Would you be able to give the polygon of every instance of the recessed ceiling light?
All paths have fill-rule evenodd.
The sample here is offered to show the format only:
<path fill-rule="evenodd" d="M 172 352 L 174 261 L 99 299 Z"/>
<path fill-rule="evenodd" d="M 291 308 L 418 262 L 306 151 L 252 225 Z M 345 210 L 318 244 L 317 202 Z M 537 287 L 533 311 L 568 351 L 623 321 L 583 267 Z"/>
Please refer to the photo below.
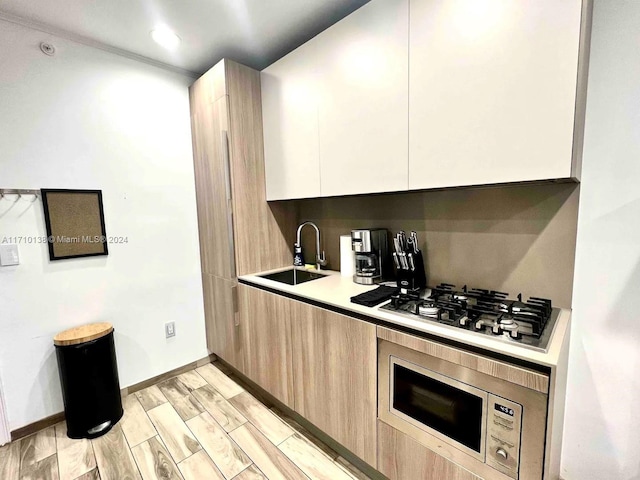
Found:
<path fill-rule="evenodd" d="M 150 32 L 151 36 L 155 42 L 167 49 L 172 50 L 178 47 L 181 41 L 180 37 L 168 28 L 164 26 L 159 26 L 161 27 L 157 27 Z"/>

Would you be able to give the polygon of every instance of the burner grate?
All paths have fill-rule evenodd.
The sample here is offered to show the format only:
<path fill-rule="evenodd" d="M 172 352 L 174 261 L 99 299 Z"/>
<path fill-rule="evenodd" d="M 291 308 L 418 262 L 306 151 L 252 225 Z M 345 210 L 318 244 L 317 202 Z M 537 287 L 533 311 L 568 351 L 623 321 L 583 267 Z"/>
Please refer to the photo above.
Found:
<path fill-rule="evenodd" d="M 489 289 L 469 288 L 465 284 L 460 290 L 454 284 L 442 283 L 427 292 L 426 299 L 415 293 L 394 295 L 390 302 L 381 308 L 426 321 L 431 321 L 457 328 L 462 328 L 476 333 L 489 335 L 530 346 L 545 348 L 550 334 L 544 334 L 552 328 L 551 321 L 557 317 L 557 309 L 553 308 L 551 300 L 533 296 L 524 302 L 521 293 L 511 300 L 508 293 Z"/>

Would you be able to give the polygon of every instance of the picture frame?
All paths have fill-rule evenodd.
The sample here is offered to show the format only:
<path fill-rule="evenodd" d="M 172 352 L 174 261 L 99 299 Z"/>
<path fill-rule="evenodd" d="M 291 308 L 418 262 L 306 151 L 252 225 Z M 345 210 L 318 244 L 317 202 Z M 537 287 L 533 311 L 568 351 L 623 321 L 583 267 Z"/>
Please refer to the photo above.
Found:
<path fill-rule="evenodd" d="M 47 234 L 47 241 L 50 261 L 108 255 L 108 245 L 106 233 L 102 195 L 102 190 L 45 189 L 41 189 L 41 194 Z"/>

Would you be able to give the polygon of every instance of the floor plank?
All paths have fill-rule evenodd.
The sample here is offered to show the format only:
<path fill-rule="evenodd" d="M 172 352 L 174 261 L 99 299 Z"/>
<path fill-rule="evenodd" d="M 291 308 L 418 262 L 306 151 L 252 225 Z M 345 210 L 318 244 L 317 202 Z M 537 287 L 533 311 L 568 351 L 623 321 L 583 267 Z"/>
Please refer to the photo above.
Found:
<path fill-rule="evenodd" d="M 59 480 L 59 472 L 58 468 L 57 455 L 53 454 L 33 465 L 29 465 L 24 471 L 21 470 L 20 480 Z"/>
<path fill-rule="evenodd" d="M 247 392 L 243 392 L 229 400 L 232 405 L 243 415 L 266 437 L 274 444 L 278 445 L 295 433 L 294 431 L 277 417 L 265 406 Z"/>
<path fill-rule="evenodd" d="M 349 474 L 339 466 L 329 457 L 311 443 L 297 433 L 280 444 L 278 448 L 306 474 L 311 478 L 319 480 L 354 480 L 354 477 Z"/>
<path fill-rule="evenodd" d="M 247 454 L 264 475 L 270 480 L 307 480 L 307 476 L 283 453 L 275 446 L 251 424 L 247 423 L 229 434 L 236 442 Z"/>
<path fill-rule="evenodd" d="M 187 427 L 170 403 L 165 403 L 147 412 L 174 461 L 178 463 L 199 450 L 201 446 Z"/>
<path fill-rule="evenodd" d="M 284 422 L 297 433 L 311 441 L 315 446 L 321 450 L 328 456 L 334 459 L 338 459 L 338 453 L 331 448 L 314 435 L 308 430 L 297 422 L 295 419 L 274 407 L 270 408 L 271 412 Z"/>
<path fill-rule="evenodd" d="M 194 370 L 192 370 L 181 374 L 177 377 L 187 388 L 190 392 L 197 389 L 207 385 L 207 381 Z"/>
<path fill-rule="evenodd" d="M 228 399 L 241 393 L 245 390 L 212 364 L 207 364 L 196 369 L 197 373 L 199 374 L 211 385 L 227 399 Z"/>
<path fill-rule="evenodd" d="M 86 439 L 74 440 L 67 437 L 66 422 L 55 425 L 56 441 L 60 478 L 60 480 L 74 480 L 96 468 L 96 462 L 92 446 L 89 440 Z"/>
<path fill-rule="evenodd" d="M 101 480 L 100 477 L 99 472 L 97 468 L 96 468 L 85 474 L 75 479 L 76 480 Z"/>
<path fill-rule="evenodd" d="M 192 394 L 191 394 L 171 403 L 176 411 L 182 419 L 184 421 L 188 420 L 204 412 L 205 408 L 200 403 Z"/>
<path fill-rule="evenodd" d="M 142 476 L 143 480 L 182 480 L 183 478 L 170 455 L 158 437 L 154 437 L 132 448 L 132 453 Z"/>
<path fill-rule="evenodd" d="M 189 395 L 191 392 L 181 380 L 177 377 L 173 377 L 158 384 L 158 387 L 162 393 L 168 400 L 169 402 L 173 403 L 178 400 Z"/>
<path fill-rule="evenodd" d="M 213 387 L 207 383 L 206 385 L 192 392 L 192 394 L 200 403 L 224 429 L 228 432 L 233 430 L 243 424 L 248 420 Z"/>
<path fill-rule="evenodd" d="M 130 480 L 141 479 L 140 475 L 120 425 L 116 424 L 108 433 L 91 441 L 95 454 L 96 460 L 100 474 L 102 480 Z"/>
<path fill-rule="evenodd" d="M 0 479 L 5 480 L 19 480 L 20 458 L 21 443 L 19 439 L 0 448 Z"/>
<path fill-rule="evenodd" d="M 205 451 L 201 450 L 178 464 L 178 466 L 185 480 L 225 480 L 224 477 L 217 468 L 214 463 Z"/>
<path fill-rule="evenodd" d="M 157 435 L 157 432 L 138 399 L 135 395 L 129 395 L 123 400 L 124 414 L 120 422 L 124 434 L 130 447 L 133 447 Z"/>
<path fill-rule="evenodd" d="M 268 480 L 258 468 L 253 464 L 232 479 L 235 480 Z"/>
<path fill-rule="evenodd" d="M 213 418 L 208 412 L 206 412 L 186 422 L 188 426 L 201 444 L 203 448 L 212 459 L 226 479 L 231 479 L 251 464 L 251 460 L 247 456 L 229 437 L 225 431 Z"/>
<path fill-rule="evenodd" d="M 46 458 L 56 453 L 56 449 L 55 430 L 53 426 L 20 440 L 20 469 L 23 471 L 35 465 Z"/>
<path fill-rule="evenodd" d="M 147 411 L 169 401 L 166 398 L 159 389 L 157 385 L 154 385 L 139 391 L 134 394 L 138 399 L 145 410 Z"/>
<path fill-rule="evenodd" d="M 192 390 L 189 385 L 185 384 L 180 377 L 174 377 L 159 384 L 160 390 L 173 406 L 184 422 L 204 412 L 204 408 L 191 394 Z M 188 379 L 187 382 L 191 385 L 201 384 Z M 198 375 L 202 382 L 207 385 L 202 378 Z"/>

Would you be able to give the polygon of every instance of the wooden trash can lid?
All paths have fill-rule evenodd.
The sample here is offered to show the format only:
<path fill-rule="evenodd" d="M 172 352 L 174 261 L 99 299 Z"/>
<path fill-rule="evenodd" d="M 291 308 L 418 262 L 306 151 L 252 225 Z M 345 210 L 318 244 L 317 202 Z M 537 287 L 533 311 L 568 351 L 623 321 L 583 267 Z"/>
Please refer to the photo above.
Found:
<path fill-rule="evenodd" d="M 54 345 L 59 346 L 68 346 L 75 345 L 94 340 L 107 335 L 113 331 L 113 325 L 104 321 L 103 323 L 95 323 L 81 326 L 66 330 L 57 334 L 54 338 Z"/>

